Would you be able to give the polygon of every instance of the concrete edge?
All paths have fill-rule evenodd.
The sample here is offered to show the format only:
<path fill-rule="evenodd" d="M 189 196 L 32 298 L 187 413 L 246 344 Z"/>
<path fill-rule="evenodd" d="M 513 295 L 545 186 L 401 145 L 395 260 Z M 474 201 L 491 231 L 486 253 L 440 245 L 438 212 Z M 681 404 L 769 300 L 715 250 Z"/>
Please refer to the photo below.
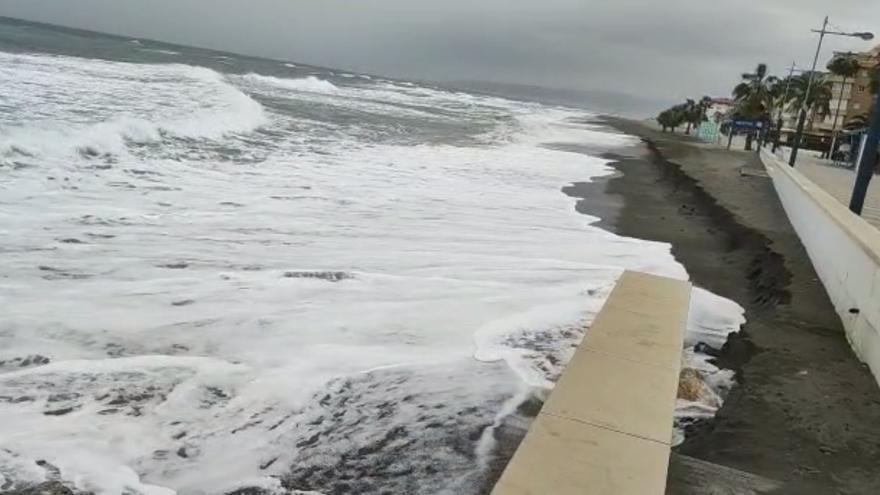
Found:
<path fill-rule="evenodd" d="M 567 366 L 562 376 L 493 490 L 492 495 L 552 494 L 557 495 L 661 495 L 665 494 L 683 344 L 692 288 L 689 282 L 629 271 L 623 274 Z"/>
<path fill-rule="evenodd" d="M 765 150 L 761 150 L 762 161 L 770 176 L 775 171 L 785 174 L 807 194 L 821 209 L 825 211 L 834 222 L 850 237 L 862 247 L 865 252 L 875 263 L 880 264 L 880 231 L 865 220 L 852 212 L 848 208 L 826 191 L 788 164 Z"/>
<path fill-rule="evenodd" d="M 847 340 L 858 358 L 868 366 L 876 381 L 880 384 L 880 306 L 877 301 L 880 296 L 880 231 L 853 213 L 828 193 L 783 161 L 771 154 L 762 152 L 762 161 L 773 181 L 774 187 L 788 217 L 808 255 L 844 327 Z"/>

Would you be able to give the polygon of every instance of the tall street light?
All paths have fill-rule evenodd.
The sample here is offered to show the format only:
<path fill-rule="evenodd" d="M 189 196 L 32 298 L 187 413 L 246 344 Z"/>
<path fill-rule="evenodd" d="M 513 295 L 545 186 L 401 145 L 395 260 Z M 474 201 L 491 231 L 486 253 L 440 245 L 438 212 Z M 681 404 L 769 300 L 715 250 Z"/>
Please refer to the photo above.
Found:
<path fill-rule="evenodd" d="M 828 31 L 829 19 L 826 15 L 821 29 L 811 31 L 820 34 L 819 40 L 811 71 L 809 73 L 807 87 L 805 91 L 800 114 L 789 161 L 790 166 L 794 166 L 796 162 L 797 156 L 801 143 L 808 110 L 808 103 L 813 83 L 815 78 L 816 69 L 825 35 L 832 35 L 859 38 L 866 41 L 871 41 L 874 37 L 873 33 L 867 32 L 850 32 Z"/>
<path fill-rule="evenodd" d="M 788 99 L 792 79 L 795 72 L 807 72 L 799 68 L 798 68 L 795 62 L 790 65 L 788 76 L 786 79 L 785 89 L 782 98 L 779 103 L 778 114 L 776 126 L 777 126 L 775 138 L 773 144 L 772 151 L 774 154 L 779 146 L 781 138 L 783 123 L 783 119 L 784 107 Z"/>

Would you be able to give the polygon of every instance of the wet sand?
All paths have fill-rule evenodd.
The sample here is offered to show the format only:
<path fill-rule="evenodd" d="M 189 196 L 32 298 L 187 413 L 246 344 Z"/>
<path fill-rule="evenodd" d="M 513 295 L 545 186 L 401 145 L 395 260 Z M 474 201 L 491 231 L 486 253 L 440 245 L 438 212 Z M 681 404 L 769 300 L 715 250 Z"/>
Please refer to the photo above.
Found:
<path fill-rule="evenodd" d="M 575 184 L 564 191 L 580 199 L 577 210 L 603 217 L 600 226 L 621 235 L 672 243 L 674 256 L 685 265 L 696 284 L 745 306 L 748 322 L 741 333 L 733 335 L 718 357 L 719 365 L 736 370 L 738 382 L 715 419 L 691 426 L 671 465 L 669 494 L 725 493 L 880 494 L 880 389 L 865 366 L 858 362 L 845 339 L 843 328 L 778 200 L 770 179 L 762 175 L 763 167 L 753 153 L 719 149 L 684 136 L 665 134 L 636 122 L 608 118 L 604 122 L 628 134 L 640 136 L 645 143 L 610 156 L 620 174 L 592 184 Z M 694 458 L 778 481 L 783 487 L 775 491 L 708 491 L 721 488 L 710 471 L 695 472 L 691 464 L 678 460 Z"/>

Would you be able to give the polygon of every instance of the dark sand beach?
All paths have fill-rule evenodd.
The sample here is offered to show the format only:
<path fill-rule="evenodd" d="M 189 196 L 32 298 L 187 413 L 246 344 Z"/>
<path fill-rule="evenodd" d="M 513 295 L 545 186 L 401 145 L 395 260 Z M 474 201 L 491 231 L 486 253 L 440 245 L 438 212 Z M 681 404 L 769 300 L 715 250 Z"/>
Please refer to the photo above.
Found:
<path fill-rule="evenodd" d="M 719 365 L 736 370 L 738 383 L 715 418 L 689 427 L 686 441 L 675 450 L 670 471 L 669 494 L 744 493 L 840 494 L 880 494 L 880 390 L 867 368 L 859 363 L 845 339 L 843 328 L 776 196 L 771 182 L 754 154 L 741 151 L 727 151 L 681 135 L 664 134 L 638 122 L 608 118 L 604 122 L 625 133 L 641 137 L 644 143 L 612 157 L 619 174 L 592 184 L 578 184 L 564 191 L 580 199 L 577 210 L 604 218 L 600 226 L 622 235 L 671 243 L 676 258 L 684 264 L 696 284 L 743 305 L 748 321 L 741 333 L 733 335 L 717 358 Z M 721 472 L 735 473 L 733 485 L 721 481 Z M 743 472 L 714 468 L 713 464 Z"/>

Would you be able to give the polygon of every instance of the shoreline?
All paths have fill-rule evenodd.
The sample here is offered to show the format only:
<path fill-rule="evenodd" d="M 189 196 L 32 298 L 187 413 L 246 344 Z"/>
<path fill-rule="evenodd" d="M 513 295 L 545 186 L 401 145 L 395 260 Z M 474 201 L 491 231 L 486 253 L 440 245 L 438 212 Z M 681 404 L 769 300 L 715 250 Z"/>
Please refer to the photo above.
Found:
<path fill-rule="evenodd" d="M 561 188 L 560 192 L 576 201 L 574 208 L 576 213 L 599 218 L 592 226 L 612 233 L 626 235 L 616 230 L 617 221 L 625 207 L 627 197 L 607 190 L 609 182 L 615 179 L 623 178 L 624 172 L 617 166 L 621 162 L 627 160 L 626 153 L 637 153 L 638 146 L 622 148 L 629 151 L 608 152 L 606 147 L 569 144 L 564 145 L 545 145 L 551 148 L 610 160 L 609 167 L 615 170 L 610 175 L 598 176 L 582 182 L 573 182 Z M 518 405 L 514 413 L 506 416 L 494 431 L 493 435 L 495 443 L 486 472 L 480 485 L 479 493 L 487 495 L 491 493 L 528 431 L 531 423 L 538 417 L 545 401 L 535 393 Z M 607 126 L 605 122 L 595 122 L 602 125 Z"/>
<path fill-rule="evenodd" d="M 643 232 L 637 222 L 631 226 L 628 204 L 633 202 L 633 191 L 629 186 L 616 187 L 617 182 L 626 183 L 627 177 L 656 158 L 643 141 L 637 144 L 609 151 L 605 148 L 573 145 L 550 145 L 550 147 L 601 158 L 609 161 L 608 166 L 614 170 L 612 174 L 590 178 L 589 181 L 573 182 L 561 188 L 563 194 L 575 200 L 574 208 L 577 213 L 590 216 L 598 219 L 592 226 L 621 236 L 652 241 L 658 240 L 648 235 L 638 235 Z M 540 397 L 533 395 L 518 406 L 515 413 L 506 417 L 494 432 L 495 447 L 480 492 L 486 494 L 490 493 L 524 438 L 532 421 L 536 419 L 544 404 Z M 593 122 L 617 131 L 618 129 L 604 120 Z M 730 368 L 733 366 L 718 364 L 719 368 Z"/>
<path fill-rule="evenodd" d="M 880 428 L 880 392 L 871 376 L 851 352 L 841 324 L 777 198 L 769 178 L 739 173 L 742 167 L 764 171 L 753 153 L 720 149 L 685 136 L 660 133 L 635 121 L 606 117 L 599 122 L 642 140 L 642 144 L 606 156 L 618 173 L 591 183 L 574 184 L 565 193 L 579 198 L 577 210 L 603 217 L 597 226 L 620 235 L 670 243 L 676 259 L 686 267 L 694 284 L 735 301 L 745 308 L 747 322 L 740 333 L 732 334 L 715 361 L 719 367 L 735 370 L 737 383 L 714 418 L 691 425 L 671 461 L 668 494 L 704 494 L 710 485 L 702 485 L 683 456 L 782 482 L 786 493 L 810 494 L 845 493 L 872 493 L 880 483 Z"/>
<path fill-rule="evenodd" d="M 571 145 L 548 145 L 548 147 L 601 158 L 609 161 L 608 166 L 615 171 L 608 175 L 593 177 L 588 181 L 574 182 L 559 189 L 563 194 L 575 200 L 574 208 L 577 213 L 590 216 L 599 219 L 592 226 L 618 235 L 652 241 L 651 237 L 632 235 L 628 229 L 621 229 L 619 223 L 627 208 L 627 202 L 632 200 L 625 191 L 611 191 L 609 186 L 616 180 L 623 180 L 627 174 L 631 173 L 630 165 L 640 165 L 646 158 L 640 156 L 645 152 L 642 143 L 609 151 L 603 147 Z M 514 413 L 506 417 L 494 432 L 495 447 L 479 493 L 489 494 L 501 476 L 528 431 L 531 422 L 537 418 L 544 404 L 543 400 L 536 395 L 532 395 L 519 405 Z M 595 123 L 608 127 L 606 122 L 600 121 Z"/>

